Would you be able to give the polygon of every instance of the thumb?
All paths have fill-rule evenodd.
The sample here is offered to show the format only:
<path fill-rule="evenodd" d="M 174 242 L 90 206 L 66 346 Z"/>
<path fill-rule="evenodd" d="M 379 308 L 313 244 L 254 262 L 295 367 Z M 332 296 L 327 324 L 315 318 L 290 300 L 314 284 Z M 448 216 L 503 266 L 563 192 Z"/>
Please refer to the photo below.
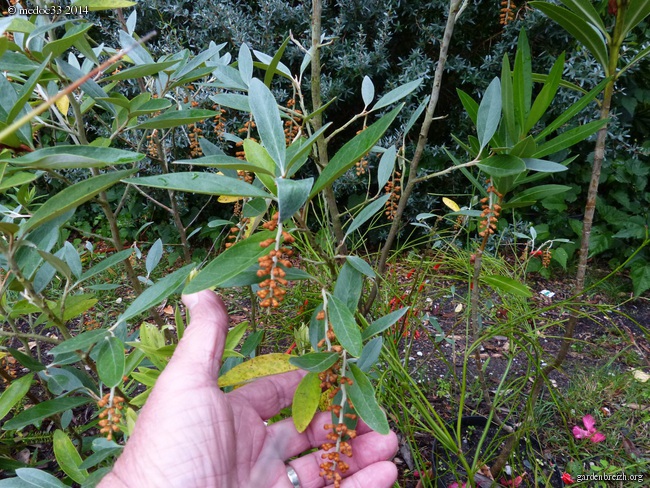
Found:
<path fill-rule="evenodd" d="M 216 381 L 222 358 L 228 327 L 229 320 L 226 308 L 222 300 L 213 291 L 205 290 L 200 292 L 182 297 L 190 318 L 189 325 L 177 347 L 169 366 L 176 368 L 180 366 L 190 368 L 193 374 L 200 373 L 206 374 Z"/>

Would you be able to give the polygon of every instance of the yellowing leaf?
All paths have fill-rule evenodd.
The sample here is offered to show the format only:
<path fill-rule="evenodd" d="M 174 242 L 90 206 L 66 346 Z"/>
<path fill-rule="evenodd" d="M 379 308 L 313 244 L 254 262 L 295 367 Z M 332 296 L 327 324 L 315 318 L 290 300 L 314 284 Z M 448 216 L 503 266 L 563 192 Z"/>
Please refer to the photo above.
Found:
<path fill-rule="evenodd" d="M 250 360 L 236 366 L 218 379 L 218 386 L 222 388 L 224 387 L 240 385 L 251 381 L 257 378 L 278 374 L 298 369 L 289 363 L 290 355 L 281 353 L 273 353 L 254 357 Z"/>
<path fill-rule="evenodd" d="M 463 305 L 464 304 L 460 303 L 455 307 L 455 313 L 460 313 L 463 309 Z"/>
<path fill-rule="evenodd" d="M 217 201 L 220 203 L 233 203 L 238 201 L 242 199 L 242 197 L 236 196 L 231 196 L 221 195 L 223 196 L 219 196 Z"/>
<path fill-rule="evenodd" d="M 300 382 L 294 394 L 292 406 L 292 415 L 294 420 L 294 424 L 298 432 L 303 432 L 307 428 L 314 416 L 319 405 L 321 394 L 320 380 L 317 372 L 312 372 L 307 374 Z"/>
<path fill-rule="evenodd" d="M 446 197 L 443 197 L 442 200 L 445 205 L 455 212 L 456 212 L 460 211 L 460 208 L 458 204 L 454 201 Z"/>
<path fill-rule="evenodd" d="M 67 115 L 70 103 L 68 97 L 64 96 L 55 102 L 56 108 L 60 111 L 62 115 L 66 116 Z"/>
<path fill-rule="evenodd" d="M 650 378 L 650 374 L 648 374 L 639 369 L 635 369 L 634 371 L 633 369 L 633 375 L 636 380 L 643 383 L 647 382 Z"/>

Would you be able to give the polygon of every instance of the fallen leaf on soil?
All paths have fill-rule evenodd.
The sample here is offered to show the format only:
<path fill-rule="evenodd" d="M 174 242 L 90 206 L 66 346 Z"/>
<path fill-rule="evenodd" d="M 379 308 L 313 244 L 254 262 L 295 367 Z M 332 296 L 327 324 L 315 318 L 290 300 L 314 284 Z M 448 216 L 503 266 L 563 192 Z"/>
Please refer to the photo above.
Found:
<path fill-rule="evenodd" d="M 640 450 L 633 444 L 631 440 L 624 436 L 622 436 L 623 442 L 622 440 L 623 447 L 625 451 L 628 455 L 633 456 L 637 458 L 642 458 L 642 454 Z"/>
<path fill-rule="evenodd" d="M 650 378 L 650 374 L 648 374 L 639 369 L 635 369 L 634 371 L 633 369 L 633 375 L 636 380 L 643 383 L 647 382 Z"/>
<path fill-rule="evenodd" d="M 480 469 L 480 473 L 484 476 L 488 478 L 493 480 L 494 479 L 491 473 L 491 469 L 487 465 L 483 465 Z"/>

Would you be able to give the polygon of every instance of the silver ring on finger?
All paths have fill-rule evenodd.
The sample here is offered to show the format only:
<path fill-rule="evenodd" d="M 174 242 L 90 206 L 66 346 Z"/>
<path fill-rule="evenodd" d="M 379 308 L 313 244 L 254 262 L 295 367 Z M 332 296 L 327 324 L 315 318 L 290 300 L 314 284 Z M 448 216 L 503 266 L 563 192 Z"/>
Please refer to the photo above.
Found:
<path fill-rule="evenodd" d="M 301 485 L 297 474 L 293 467 L 287 464 L 286 467 L 286 472 L 289 479 L 293 487 L 294 488 L 301 488 Z"/>

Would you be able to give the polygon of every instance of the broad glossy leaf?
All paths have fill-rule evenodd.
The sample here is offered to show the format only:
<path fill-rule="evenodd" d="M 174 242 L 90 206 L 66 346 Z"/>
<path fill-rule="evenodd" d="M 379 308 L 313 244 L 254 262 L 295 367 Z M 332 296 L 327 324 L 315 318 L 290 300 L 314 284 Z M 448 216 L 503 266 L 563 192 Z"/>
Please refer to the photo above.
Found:
<path fill-rule="evenodd" d="M 4 418 L 11 410 L 14 406 L 20 402 L 29 391 L 33 378 L 33 374 L 28 374 L 18 379 L 13 380 L 3 393 L 0 396 L 0 419 Z"/>
<path fill-rule="evenodd" d="M 326 370 L 336 363 L 340 356 L 334 352 L 316 352 L 312 353 L 308 353 L 301 356 L 292 356 L 290 360 L 291 364 L 299 368 L 310 372 L 317 373 L 322 372 Z"/>
<path fill-rule="evenodd" d="M 97 329 L 81 333 L 72 338 L 67 340 L 50 350 L 49 354 L 54 355 L 67 353 L 79 350 L 80 351 L 86 351 L 91 346 L 95 344 L 108 335 L 106 330 Z"/>
<path fill-rule="evenodd" d="M 477 166 L 486 173 L 491 176 L 496 177 L 514 176 L 526 171 L 526 165 L 522 159 L 508 154 L 497 154 L 482 160 Z"/>
<path fill-rule="evenodd" d="M 393 173 L 395 167 L 395 163 L 397 154 L 397 149 L 395 145 L 391 145 L 390 147 L 385 150 L 380 159 L 380 160 L 377 172 L 377 185 L 380 189 L 384 187 L 390 178 Z"/>
<path fill-rule="evenodd" d="M 366 107 L 370 105 L 374 99 L 375 95 L 375 89 L 374 85 L 372 81 L 368 76 L 364 76 L 361 89 L 362 99 Z"/>
<path fill-rule="evenodd" d="M 406 314 L 410 307 L 403 307 L 380 318 L 371 323 L 362 333 L 362 338 L 364 341 L 375 335 L 379 334 L 390 327 Z"/>
<path fill-rule="evenodd" d="M 541 172 L 550 173 L 566 171 L 568 167 L 564 165 L 551 161 L 544 160 L 533 158 L 523 158 L 527 169 L 529 170 Z"/>
<path fill-rule="evenodd" d="M 332 184 L 335 180 L 349 169 L 362 157 L 370 151 L 395 119 L 402 107 L 400 105 L 349 141 L 334 155 L 317 180 L 309 197 L 312 198 L 324 188 Z"/>
<path fill-rule="evenodd" d="M 88 476 L 88 472 L 84 469 L 80 469 L 79 466 L 83 461 L 69 437 L 61 430 L 58 429 L 54 432 L 53 441 L 53 449 L 57 463 L 64 473 L 77 483 L 83 483 Z"/>
<path fill-rule="evenodd" d="M 587 20 L 591 24 L 595 26 L 605 35 L 607 32 L 606 28 L 600 16 L 590 0 L 560 0 L 564 5 L 570 9 L 577 15 Z"/>
<path fill-rule="evenodd" d="M 309 373 L 303 377 L 295 391 L 292 404 L 292 414 L 295 427 L 298 432 L 304 432 L 309 425 L 315 414 L 318 408 L 321 395 L 321 389 L 320 385 L 321 381 L 317 373 Z"/>
<path fill-rule="evenodd" d="M 10 189 L 17 188 L 27 183 L 29 183 L 35 180 L 41 176 L 42 172 L 38 172 L 34 173 L 20 171 L 7 176 L 4 176 L 0 182 L 0 192 L 4 192 L 5 190 Z"/>
<path fill-rule="evenodd" d="M 538 146 L 537 151 L 531 156 L 534 158 L 542 158 L 545 156 L 554 154 L 574 145 L 579 142 L 585 140 L 606 125 L 609 119 L 604 119 L 600 120 L 596 120 L 566 131 L 552 139 Z"/>
<path fill-rule="evenodd" d="M 246 160 L 257 167 L 264 168 L 266 171 L 258 173 L 257 176 L 264 185 L 272 194 L 277 195 L 277 189 L 275 181 L 268 173 L 277 174 L 275 163 L 265 148 L 253 140 L 249 138 L 244 140 L 243 146 L 245 152 Z"/>
<path fill-rule="evenodd" d="M 255 120 L 257 130 L 264 146 L 268 150 L 269 154 L 283 174 L 285 173 L 286 157 L 286 153 L 285 136 L 279 110 L 275 99 L 269 88 L 262 82 L 255 78 L 250 81 L 249 96 L 249 102 L 253 116 Z"/>
<path fill-rule="evenodd" d="M 495 78 L 488 87 L 479 106 L 477 117 L 477 132 L 481 150 L 488 144 L 497 130 L 501 116 L 501 109 L 502 105 L 501 94 L 501 87 L 499 79 Z"/>
<path fill-rule="evenodd" d="M 650 14 L 650 0 L 638 0 L 636 1 L 632 1 L 628 4 L 623 27 L 622 39 L 624 39 L 631 30 Z"/>
<path fill-rule="evenodd" d="M 186 286 L 183 291 L 184 294 L 189 294 L 213 287 L 218 287 L 228 281 L 258 262 L 258 258 L 268 253 L 270 249 L 260 247 L 260 242 L 267 239 L 275 236 L 275 234 L 270 232 L 257 232 L 251 236 L 237 243 L 220 254 L 195 276 Z"/>
<path fill-rule="evenodd" d="M 639 296 L 650 288 L 650 265 L 647 264 L 643 265 L 632 266 L 630 273 L 632 280 L 633 285 L 633 289 L 635 296 Z"/>
<path fill-rule="evenodd" d="M 348 262 L 346 261 L 341 268 L 334 288 L 333 295 L 344 303 L 353 315 L 357 309 L 359 300 L 361 296 L 363 285 L 363 274 Z"/>
<path fill-rule="evenodd" d="M 301 180 L 293 180 L 279 177 L 275 179 L 277 188 L 277 197 L 279 209 L 279 221 L 284 222 L 291 218 L 294 214 L 300 210 L 307 201 L 314 181 L 313 177 Z"/>
<path fill-rule="evenodd" d="M 243 321 L 228 331 L 225 344 L 225 349 L 229 350 L 233 350 L 238 345 L 245 333 L 249 325 L 248 321 Z"/>
<path fill-rule="evenodd" d="M 97 369 L 100 380 L 104 383 L 106 387 L 111 388 L 116 386 L 121 383 L 125 368 L 125 364 L 124 343 L 117 337 L 110 335 L 103 339 L 99 346 L 99 352 L 97 358 Z"/>
<path fill-rule="evenodd" d="M 187 109 L 183 110 L 170 110 L 156 117 L 147 120 L 135 126 L 136 129 L 162 129 L 181 126 L 202 121 L 202 120 L 211 118 L 218 114 L 216 111 L 203 109 Z"/>
<path fill-rule="evenodd" d="M 533 1 L 528 4 L 541 11 L 561 26 L 575 38 L 581 42 L 591 53 L 601 65 L 608 76 L 613 73 L 608 73 L 608 58 L 606 41 L 601 32 L 586 20 L 567 9 L 550 3 L 538 1 Z"/>
<path fill-rule="evenodd" d="M 269 197 L 268 193 L 250 184 L 238 179 L 212 173 L 200 172 L 179 172 L 169 174 L 127 179 L 123 181 L 130 184 L 160 188 L 171 190 L 212 195 L 223 195 L 243 197 Z"/>
<path fill-rule="evenodd" d="M 564 248 L 557 248 L 553 250 L 552 255 L 552 259 L 560 264 L 566 272 L 567 266 L 568 254 Z"/>
<path fill-rule="evenodd" d="M 357 256 L 346 256 L 346 261 L 361 273 L 368 277 L 372 279 L 376 278 L 376 274 L 372 267 L 363 259 Z"/>
<path fill-rule="evenodd" d="M 35 424 L 50 416 L 90 403 L 93 401 L 90 397 L 72 397 L 68 396 L 51 400 L 47 400 L 29 408 L 7 421 L 2 426 L 2 430 L 19 430 L 31 424 Z"/>
<path fill-rule="evenodd" d="M 375 392 L 373 387 L 369 380 L 363 371 L 355 365 L 351 363 L 350 370 L 354 384 L 347 386 L 347 391 L 353 403 L 355 410 L 364 422 L 373 430 L 381 434 L 385 435 L 389 433 L 389 427 L 385 412 L 379 406 L 375 397 Z"/>
<path fill-rule="evenodd" d="M 118 318 L 118 322 L 125 322 L 144 312 L 150 308 L 156 306 L 181 286 L 195 265 L 190 264 L 179 269 L 159 280 L 153 285 L 144 290 Z"/>
<path fill-rule="evenodd" d="M 21 233 L 23 236 L 30 230 L 71 210 L 91 199 L 99 193 L 109 188 L 123 179 L 134 173 L 135 169 L 130 170 L 116 171 L 99 175 L 77 183 L 64 189 L 47 200 L 39 209 L 35 211 L 30 219 L 23 225 Z"/>
<path fill-rule="evenodd" d="M 374 338 L 367 342 L 363 349 L 362 353 L 357 363 L 357 365 L 361 370 L 365 372 L 369 371 L 372 366 L 377 362 L 383 346 L 383 341 L 381 336 Z"/>
<path fill-rule="evenodd" d="M 361 333 L 352 313 L 344 302 L 334 296 L 330 296 L 328 304 L 328 316 L 335 334 L 339 342 L 352 356 L 357 357 L 361 354 L 362 348 L 362 344 Z"/>
<path fill-rule="evenodd" d="M 412 92 L 419 87 L 423 80 L 422 78 L 418 79 L 402 85 L 392 90 L 380 98 L 372 108 L 373 111 L 378 109 L 383 108 L 396 102 L 400 100 L 408 95 Z"/>
<path fill-rule="evenodd" d="M 298 369 L 289 362 L 291 356 L 283 353 L 272 353 L 255 357 L 236 366 L 220 377 L 217 384 L 221 388 L 243 384 L 258 378 L 282 373 Z"/>
<path fill-rule="evenodd" d="M 526 298 L 532 297 L 532 293 L 526 285 L 514 279 L 500 275 L 487 275 L 482 277 L 483 281 L 493 288 L 503 292 Z"/>
<path fill-rule="evenodd" d="M 390 194 L 386 194 L 384 195 L 368 205 L 360 211 L 352 221 L 346 232 L 345 237 L 349 236 L 352 233 L 377 214 L 380 210 L 384 208 L 386 201 L 390 198 Z"/>

